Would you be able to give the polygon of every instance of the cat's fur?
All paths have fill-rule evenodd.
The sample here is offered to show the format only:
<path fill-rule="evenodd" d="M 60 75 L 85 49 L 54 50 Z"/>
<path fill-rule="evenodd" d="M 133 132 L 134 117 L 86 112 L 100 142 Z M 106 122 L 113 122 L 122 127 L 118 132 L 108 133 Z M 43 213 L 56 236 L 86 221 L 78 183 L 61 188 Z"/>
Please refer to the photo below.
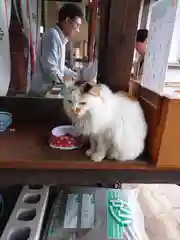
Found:
<path fill-rule="evenodd" d="M 90 140 L 90 149 L 86 151 L 86 155 L 91 157 L 92 160 L 98 162 L 105 158 L 106 156 L 111 159 L 122 160 L 120 161 L 134 160 L 143 152 L 145 140 L 147 133 L 147 126 L 143 112 L 138 102 L 131 99 L 123 92 L 114 93 L 104 84 L 91 86 L 88 82 L 84 84 L 79 86 L 77 85 L 72 86 L 67 89 L 64 100 L 64 108 L 67 114 L 71 119 L 73 123 L 79 129 L 83 135 L 89 136 Z"/>

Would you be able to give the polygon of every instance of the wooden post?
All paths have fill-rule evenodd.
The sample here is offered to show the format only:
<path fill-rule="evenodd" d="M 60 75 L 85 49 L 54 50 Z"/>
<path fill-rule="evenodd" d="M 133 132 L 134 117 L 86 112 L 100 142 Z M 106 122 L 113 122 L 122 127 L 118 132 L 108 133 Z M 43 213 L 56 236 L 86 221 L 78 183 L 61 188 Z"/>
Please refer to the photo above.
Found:
<path fill-rule="evenodd" d="M 88 27 L 88 62 L 90 58 L 90 47 L 91 33 L 92 18 L 92 4 L 91 2 L 90 4 L 88 0 L 88 10 L 87 9 L 88 13 L 87 17 Z"/>
<path fill-rule="evenodd" d="M 92 11 L 91 22 L 90 40 L 89 49 L 89 60 L 90 62 L 94 61 L 94 57 L 95 51 L 94 52 L 95 44 L 96 36 L 96 32 L 98 21 L 98 4 L 99 0 L 93 0 L 91 8 L 92 8 L 91 11 Z"/>
<path fill-rule="evenodd" d="M 114 91 L 122 90 L 127 91 L 129 83 L 130 75 L 132 65 L 134 49 L 135 39 L 137 29 L 138 21 L 138 17 L 141 1 L 142 0 L 111 0 L 110 14 L 109 27 L 107 47 L 106 54 L 106 65 L 104 65 L 104 71 L 106 70 L 105 78 L 103 80 L 104 84 L 105 83 Z M 100 41 L 100 45 L 102 44 Z"/>
<path fill-rule="evenodd" d="M 105 76 L 105 72 L 106 56 L 106 52 L 108 36 L 109 21 L 110 9 L 110 0 L 100 0 L 99 3 L 100 22 L 100 29 L 98 41 L 98 81 L 100 82 L 104 82 Z"/>

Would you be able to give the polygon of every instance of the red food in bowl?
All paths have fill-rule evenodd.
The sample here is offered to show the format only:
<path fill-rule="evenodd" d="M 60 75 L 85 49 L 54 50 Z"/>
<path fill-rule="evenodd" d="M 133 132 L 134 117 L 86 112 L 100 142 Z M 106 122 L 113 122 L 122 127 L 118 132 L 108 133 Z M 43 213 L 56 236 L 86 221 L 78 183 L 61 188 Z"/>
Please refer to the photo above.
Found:
<path fill-rule="evenodd" d="M 82 139 L 81 136 L 75 135 L 73 135 L 69 133 L 65 133 L 65 134 L 60 133 L 60 135 L 59 136 L 59 131 L 57 135 L 53 134 L 53 130 L 52 133 L 50 140 L 50 146 L 57 148 L 64 148 L 62 149 L 67 148 L 67 149 L 70 148 L 77 148 L 81 147 L 82 143 Z M 57 133 L 57 129 L 55 129 L 54 133 Z M 59 128 L 61 128 L 60 126 Z"/>

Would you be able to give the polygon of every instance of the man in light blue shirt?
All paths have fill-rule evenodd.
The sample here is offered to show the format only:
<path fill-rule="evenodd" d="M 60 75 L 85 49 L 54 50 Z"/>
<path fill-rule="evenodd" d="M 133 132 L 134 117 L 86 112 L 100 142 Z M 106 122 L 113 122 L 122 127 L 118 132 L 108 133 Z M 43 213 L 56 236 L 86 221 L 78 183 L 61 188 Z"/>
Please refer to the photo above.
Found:
<path fill-rule="evenodd" d="M 71 4 L 66 4 L 59 10 L 59 17 L 57 25 L 53 28 L 47 30 L 42 37 L 39 44 L 38 51 L 36 58 L 36 71 L 34 75 L 32 80 L 29 94 L 35 96 L 45 96 L 46 94 L 54 85 L 63 83 L 64 76 L 70 76 L 74 77 L 77 73 L 75 72 L 65 66 L 65 56 L 66 44 L 73 34 L 75 32 L 79 32 L 80 26 L 83 18 L 83 14 L 81 10 L 77 5 Z"/>

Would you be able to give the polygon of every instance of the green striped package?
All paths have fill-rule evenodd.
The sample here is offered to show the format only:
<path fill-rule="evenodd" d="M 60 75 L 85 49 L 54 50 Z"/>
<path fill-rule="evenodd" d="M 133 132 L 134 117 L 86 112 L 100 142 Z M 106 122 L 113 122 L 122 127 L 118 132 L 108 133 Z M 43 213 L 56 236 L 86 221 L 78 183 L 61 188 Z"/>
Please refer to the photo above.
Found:
<path fill-rule="evenodd" d="M 135 223 L 143 223 L 143 214 L 137 208 L 137 199 L 131 190 L 97 188 L 81 187 L 69 187 L 61 190 L 61 193 L 55 201 L 50 214 L 43 240 L 142 240 L 143 231 L 145 232 L 144 228 L 140 230 L 135 227 L 139 225 Z"/>

